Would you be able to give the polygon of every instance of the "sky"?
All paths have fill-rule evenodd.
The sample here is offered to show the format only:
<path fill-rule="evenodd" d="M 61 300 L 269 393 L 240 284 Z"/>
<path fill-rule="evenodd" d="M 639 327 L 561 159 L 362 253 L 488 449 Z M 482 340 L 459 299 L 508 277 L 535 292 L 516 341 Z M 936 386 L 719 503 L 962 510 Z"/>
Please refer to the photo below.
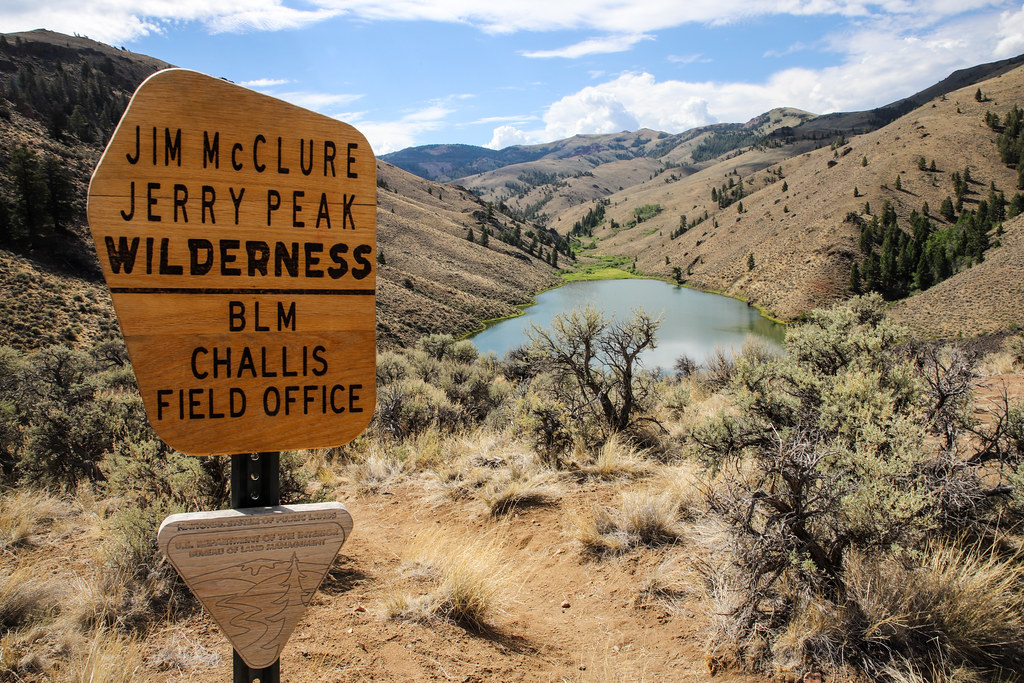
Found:
<path fill-rule="evenodd" d="M 229 80 L 349 123 L 365 135 L 377 155 L 422 144 L 459 143 L 497 148 L 554 141 L 574 135 L 649 128 L 674 133 L 710 123 L 746 121 L 773 108 L 786 105 L 818 114 L 874 108 L 906 97 L 939 81 L 957 69 L 1024 54 L 1024 3 L 993 0 L 86 0 L 1 0 L 0 33 L 45 29 L 86 37 Z"/>

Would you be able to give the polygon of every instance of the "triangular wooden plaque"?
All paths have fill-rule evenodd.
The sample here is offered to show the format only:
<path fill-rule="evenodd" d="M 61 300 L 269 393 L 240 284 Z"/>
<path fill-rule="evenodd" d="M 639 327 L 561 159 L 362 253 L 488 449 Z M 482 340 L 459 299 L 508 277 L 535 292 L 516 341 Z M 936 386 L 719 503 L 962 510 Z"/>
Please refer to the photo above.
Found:
<path fill-rule="evenodd" d="M 253 669 L 266 668 L 279 658 L 280 652 L 352 529 L 352 518 L 342 504 L 337 502 L 178 514 L 166 518 L 158 531 L 158 544 L 177 571 L 223 631 L 246 664 Z"/>

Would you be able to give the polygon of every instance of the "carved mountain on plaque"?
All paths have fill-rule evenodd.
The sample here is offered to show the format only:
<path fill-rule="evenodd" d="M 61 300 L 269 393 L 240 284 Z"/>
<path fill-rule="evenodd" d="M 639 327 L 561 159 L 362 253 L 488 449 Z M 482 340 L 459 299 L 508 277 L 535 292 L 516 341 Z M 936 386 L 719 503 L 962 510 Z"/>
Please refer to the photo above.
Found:
<path fill-rule="evenodd" d="M 352 528 L 351 516 L 340 502 L 181 514 L 168 517 L 160 527 L 157 541 L 169 560 L 230 640 L 235 649 L 250 668 L 265 668 L 277 660 L 283 648 Z"/>

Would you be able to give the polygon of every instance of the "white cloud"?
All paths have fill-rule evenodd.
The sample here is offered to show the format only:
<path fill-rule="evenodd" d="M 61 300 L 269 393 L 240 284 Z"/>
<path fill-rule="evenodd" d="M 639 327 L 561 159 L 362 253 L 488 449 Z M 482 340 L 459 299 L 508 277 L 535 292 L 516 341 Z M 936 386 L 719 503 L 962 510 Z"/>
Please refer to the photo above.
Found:
<path fill-rule="evenodd" d="M 629 35 L 616 35 L 590 39 L 566 47 L 553 50 L 529 51 L 520 52 L 524 56 L 530 58 L 550 58 L 554 57 L 569 58 L 577 58 L 593 54 L 601 54 L 627 51 L 637 43 L 644 40 L 653 40 L 654 36 L 647 34 L 631 34 Z"/>
<path fill-rule="evenodd" d="M 695 54 L 683 55 L 668 55 L 667 60 L 673 63 L 681 64 L 704 63 L 710 63 L 712 60 L 700 53 L 693 53 Z"/>
<path fill-rule="evenodd" d="M 381 121 L 363 120 L 360 114 L 347 114 L 347 118 L 335 117 L 358 128 L 370 143 L 375 155 L 379 156 L 394 151 L 419 144 L 419 135 L 435 130 L 446 124 L 446 118 L 456 111 L 441 104 L 433 104 L 423 109 L 411 112 L 396 121 Z"/>
<path fill-rule="evenodd" d="M 330 115 L 336 115 L 338 108 L 352 103 L 362 98 L 363 94 L 313 92 L 297 90 L 291 91 L 280 91 L 277 87 L 293 82 L 287 79 L 274 79 L 265 78 L 241 82 L 241 85 L 291 103 L 301 107 Z"/>
<path fill-rule="evenodd" d="M 361 94 L 335 94 L 300 91 L 271 93 L 275 97 L 290 102 L 304 108 L 321 112 L 336 111 L 337 107 L 349 104 L 363 97 Z"/>
<path fill-rule="evenodd" d="M 251 30 L 270 31 L 299 28 L 326 20 L 341 14 L 340 10 L 324 9 L 305 11 L 286 7 L 273 0 L 262 2 L 251 2 L 236 11 L 216 14 L 203 19 L 207 26 L 212 33 L 239 33 Z"/>
<path fill-rule="evenodd" d="M 955 69 L 1024 52 L 1024 6 L 1019 12 L 991 13 L 944 24 L 913 34 L 895 29 L 887 19 L 877 22 L 861 21 L 854 30 L 825 38 L 827 48 L 845 53 L 841 64 L 822 68 L 790 68 L 776 72 L 762 82 L 658 80 L 648 72 L 626 73 L 597 85 L 588 86 L 551 104 L 543 115 L 544 128 L 533 130 L 513 129 L 495 133 L 492 145 L 507 139 L 537 143 L 584 133 L 605 133 L 644 127 L 675 132 L 715 122 L 742 122 L 781 105 L 819 113 L 868 109 L 903 98 L 946 77 Z"/>
<path fill-rule="evenodd" d="M 1018 11 L 1014 12 L 1007 11 L 1002 14 L 1000 24 L 997 33 L 998 40 L 993 53 L 996 58 L 1006 58 L 1024 53 L 1024 4 Z"/>
<path fill-rule="evenodd" d="M 690 23 L 727 24 L 762 16 L 782 15 L 797 16 L 828 15 L 869 18 L 872 14 L 899 17 L 907 26 L 929 24 L 979 8 L 1005 6 L 1005 0 L 712 0 L 561 0 L 555 4 L 547 0 L 485 3 L 478 0 L 307 0 L 300 9 L 286 5 L 284 0 L 88 0 L 5 0 L 0 6 L 0 24 L 7 31 L 29 30 L 43 26 L 57 31 L 82 34 L 108 42 L 123 42 L 162 30 L 173 22 L 198 21 L 214 32 L 236 32 L 295 28 L 342 15 L 365 20 L 431 21 L 468 24 L 490 33 L 512 33 L 517 31 L 588 30 L 608 34 L 607 38 L 597 38 L 559 51 L 594 49 L 602 42 L 607 47 L 623 36 L 637 36 Z M 1016 44 L 1010 35 L 1007 45 Z"/>
<path fill-rule="evenodd" d="M 262 78 L 253 80 L 243 81 L 239 84 L 245 87 L 255 89 L 262 89 L 271 88 L 289 83 L 291 81 L 287 79 L 278 79 Z"/>
<path fill-rule="evenodd" d="M 310 11 L 286 7 L 281 0 L 228 0 L 213 2 L 206 0 L 76 0 L 5 0 L 0 6 L 0 25 L 7 31 L 22 31 L 45 27 L 53 31 L 87 36 L 93 39 L 111 43 L 126 42 L 147 35 L 161 32 L 172 23 L 195 21 L 205 25 L 212 32 L 239 32 L 251 30 L 275 30 L 300 27 L 336 16 L 341 10 L 314 6 Z"/>
<path fill-rule="evenodd" d="M 502 149 L 513 145 L 530 144 L 532 141 L 528 134 L 510 125 L 505 125 L 495 128 L 492 139 L 485 146 L 492 149 Z"/>

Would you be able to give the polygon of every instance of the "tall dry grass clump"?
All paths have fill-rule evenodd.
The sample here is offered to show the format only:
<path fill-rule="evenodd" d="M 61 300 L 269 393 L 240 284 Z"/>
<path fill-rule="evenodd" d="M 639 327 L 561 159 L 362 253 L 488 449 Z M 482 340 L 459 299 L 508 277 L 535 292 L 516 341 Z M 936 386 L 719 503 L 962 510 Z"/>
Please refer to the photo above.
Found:
<path fill-rule="evenodd" d="M 450 531 L 442 529 L 421 532 L 407 543 L 402 553 L 402 575 L 392 588 L 385 605 L 388 617 L 424 622 L 440 619 L 446 620 L 472 630 L 482 630 L 493 626 L 496 615 L 517 590 L 511 570 L 503 558 L 504 545 L 498 536 L 460 538 Z"/>
<path fill-rule="evenodd" d="M 145 659 L 145 650 L 142 644 L 113 632 L 98 628 L 86 646 L 79 652 L 74 653 L 66 672 L 68 683 L 96 683 L 100 681 L 107 683 L 133 683 L 155 679 L 144 671 Z"/>
<path fill-rule="evenodd" d="M 578 467 L 579 472 L 586 476 L 604 480 L 627 479 L 638 478 L 650 473 L 654 469 L 653 464 L 647 459 L 647 452 L 632 445 L 620 434 L 616 433 L 610 436 L 590 458 Z"/>
<path fill-rule="evenodd" d="M 683 504 L 676 491 L 669 489 L 648 488 L 622 492 L 615 507 L 594 504 L 569 509 L 566 513 L 566 520 L 571 534 L 580 544 L 585 553 L 593 555 L 617 554 L 641 546 L 659 546 L 680 542 L 685 534 L 681 521 L 684 517 Z"/>
<path fill-rule="evenodd" d="M 1019 673 L 1024 665 L 1024 565 L 1019 557 L 1001 558 L 992 551 L 982 551 L 977 547 L 958 544 L 938 544 L 927 548 L 920 562 L 909 564 L 874 560 L 853 553 L 848 560 L 847 575 L 851 602 L 856 605 L 862 618 L 856 620 L 854 637 L 863 643 L 867 653 L 882 653 L 881 663 L 886 664 L 891 652 L 911 663 L 911 672 L 923 676 L 932 671 L 950 672 L 959 668 L 972 668 L 980 674 L 1006 676 Z"/>

